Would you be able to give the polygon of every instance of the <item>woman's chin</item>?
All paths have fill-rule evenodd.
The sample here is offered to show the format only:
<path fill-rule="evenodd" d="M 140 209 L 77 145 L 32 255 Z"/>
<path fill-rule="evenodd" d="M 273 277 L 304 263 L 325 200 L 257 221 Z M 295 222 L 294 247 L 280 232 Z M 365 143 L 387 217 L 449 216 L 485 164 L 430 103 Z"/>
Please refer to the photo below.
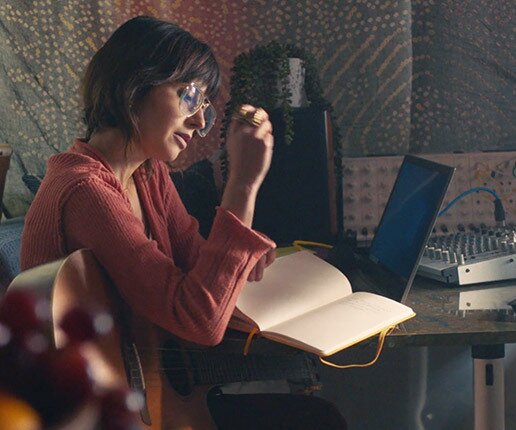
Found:
<path fill-rule="evenodd" d="M 159 157 L 162 161 L 171 162 L 177 159 L 183 151 L 179 146 L 173 143 L 168 145 L 165 149 L 166 150 L 162 152 Z"/>

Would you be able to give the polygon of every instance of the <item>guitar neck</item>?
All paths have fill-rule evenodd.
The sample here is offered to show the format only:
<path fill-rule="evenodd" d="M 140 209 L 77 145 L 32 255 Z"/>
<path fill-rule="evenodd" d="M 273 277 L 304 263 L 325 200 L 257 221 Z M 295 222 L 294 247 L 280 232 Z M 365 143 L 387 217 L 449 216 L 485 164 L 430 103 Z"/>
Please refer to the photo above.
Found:
<path fill-rule="evenodd" d="M 310 380 L 314 379 L 314 364 L 305 353 L 286 355 L 247 355 L 231 353 L 227 354 L 217 353 L 213 354 L 196 352 L 188 352 L 192 377 L 194 385 L 215 385 L 234 382 L 268 380 L 295 379 Z"/>
<path fill-rule="evenodd" d="M 182 348 L 173 340 L 167 340 L 161 347 L 161 359 L 162 369 L 172 387 L 177 392 L 182 395 L 190 394 L 194 386 L 208 386 L 247 381 L 274 380 L 286 379 L 295 380 L 307 386 L 314 386 L 318 384 L 315 368 L 315 361 L 308 354 L 301 352 L 280 355 L 258 354 L 245 355 L 241 352 L 233 352 L 209 349 L 188 349 Z"/>

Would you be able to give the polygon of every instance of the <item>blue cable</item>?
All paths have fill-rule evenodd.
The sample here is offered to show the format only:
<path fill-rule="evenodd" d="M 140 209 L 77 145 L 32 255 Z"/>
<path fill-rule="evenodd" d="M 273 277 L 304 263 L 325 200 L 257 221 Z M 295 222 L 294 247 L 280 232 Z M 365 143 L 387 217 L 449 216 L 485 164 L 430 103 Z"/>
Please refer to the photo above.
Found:
<path fill-rule="evenodd" d="M 496 192 L 495 190 L 489 188 L 483 187 L 474 187 L 460 194 L 455 198 L 443 209 L 438 213 L 438 217 L 442 216 L 445 213 L 458 201 L 464 197 L 474 192 L 481 191 L 485 191 L 491 194 L 496 198 L 494 199 L 500 200 L 500 198 Z"/>

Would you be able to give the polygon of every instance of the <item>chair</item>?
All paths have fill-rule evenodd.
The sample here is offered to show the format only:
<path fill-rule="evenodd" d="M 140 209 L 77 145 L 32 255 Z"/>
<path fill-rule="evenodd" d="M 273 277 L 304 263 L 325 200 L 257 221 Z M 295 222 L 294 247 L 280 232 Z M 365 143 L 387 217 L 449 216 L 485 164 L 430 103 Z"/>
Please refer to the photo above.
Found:
<path fill-rule="evenodd" d="M 347 430 L 347 424 L 335 406 L 331 403 L 319 397 L 297 394 L 269 393 L 261 394 L 222 394 L 215 389 L 208 394 L 208 407 L 213 418 L 220 430 L 315 430 Z"/>

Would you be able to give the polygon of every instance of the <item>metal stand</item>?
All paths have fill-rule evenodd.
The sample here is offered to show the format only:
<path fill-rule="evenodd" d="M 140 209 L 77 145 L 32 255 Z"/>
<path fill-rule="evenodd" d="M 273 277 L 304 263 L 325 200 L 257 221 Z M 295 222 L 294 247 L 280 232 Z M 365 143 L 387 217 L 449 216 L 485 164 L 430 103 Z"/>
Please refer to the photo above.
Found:
<path fill-rule="evenodd" d="M 505 419 L 504 408 L 505 404 L 504 387 L 504 366 L 503 362 L 505 354 L 504 348 L 504 344 L 499 345 L 477 345 L 472 347 L 474 391 L 474 430 L 505 430 Z"/>

